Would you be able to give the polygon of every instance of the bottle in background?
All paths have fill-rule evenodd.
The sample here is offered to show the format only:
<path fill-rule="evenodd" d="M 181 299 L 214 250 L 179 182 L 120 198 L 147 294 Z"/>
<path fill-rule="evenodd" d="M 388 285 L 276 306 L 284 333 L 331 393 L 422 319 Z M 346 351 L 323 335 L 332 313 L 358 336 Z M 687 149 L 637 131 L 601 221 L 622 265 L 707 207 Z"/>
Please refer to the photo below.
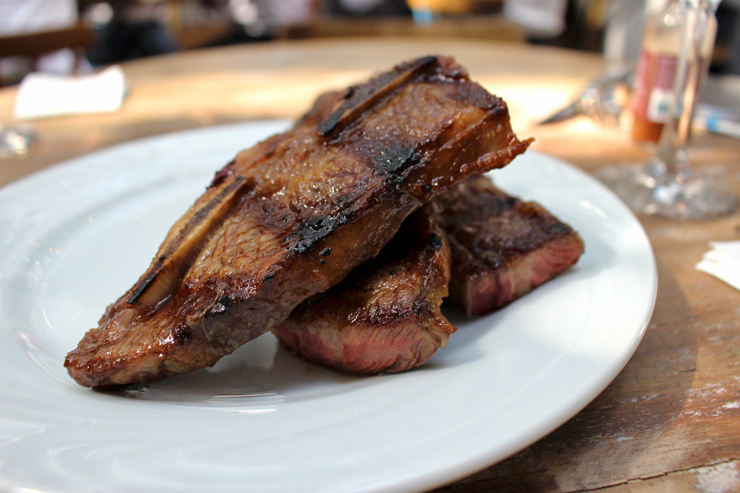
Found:
<path fill-rule="evenodd" d="M 672 97 L 677 62 L 681 46 L 681 27 L 683 12 L 680 0 L 650 0 L 646 7 L 646 17 L 641 50 L 630 108 L 633 114 L 632 136 L 635 141 L 657 143 L 667 117 Z M 709 64 L 717 26 L 716 20 L 713 15 L 709 20 L 708 31 L 701 49 L 700 60 L 691 60 L 691 63 Z"/>

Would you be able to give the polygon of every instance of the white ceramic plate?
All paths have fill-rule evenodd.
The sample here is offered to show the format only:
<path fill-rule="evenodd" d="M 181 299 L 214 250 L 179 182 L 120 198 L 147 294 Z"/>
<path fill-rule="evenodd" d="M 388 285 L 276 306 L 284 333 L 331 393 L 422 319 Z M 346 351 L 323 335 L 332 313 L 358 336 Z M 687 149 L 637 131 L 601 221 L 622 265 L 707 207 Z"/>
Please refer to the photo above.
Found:
<path fill-rule="evenodd" d="M 62 360 L 108 305 L 133 284 L 146 267 L 168 229 L 202 191 L 215 172 L 239 150 L 286 127 L 287 122 L 256 122 L 184 132 L 133 142 L 80 158 L 0 189 L 0 488 L 4 491 L 95 492 L 315 491 L 330 492 L 423 490 L 458 479 L 502 459 L 531 444 L 573 416 L 604 389 L 628 361 L 640 341 L 652 311 L 658 282 L 650 244 L 637 220 L 611 193 L 583 172 L 556 160 L 531 151 L 494 176 L 499 186 L 526 199 L 535 198 L 581 232 L 587 251 L 574 268 L 498 313 L 470 321 L 454 319 L 459 328 L 447 348 L 418 370 L 369 378 L 350 378 L 304 363 L 278 347 L 271 334 L 247 344 L 212 368 L 113 395 L 79 387 L 67 375 Z"/>

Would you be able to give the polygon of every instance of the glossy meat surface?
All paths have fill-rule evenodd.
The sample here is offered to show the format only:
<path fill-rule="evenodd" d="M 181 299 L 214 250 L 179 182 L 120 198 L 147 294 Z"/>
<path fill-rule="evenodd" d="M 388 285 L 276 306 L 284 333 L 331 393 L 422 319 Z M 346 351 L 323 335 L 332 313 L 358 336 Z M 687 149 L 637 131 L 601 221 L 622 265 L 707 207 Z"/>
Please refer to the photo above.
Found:
<path fill-rule="evenodd" d="M 434 355 L 438 348 L 446 347 L 449 336 L 455 329 L 440 312 L 441 300 L 446 297 L 450 274 L 450 251 L 444 233 L 429 216 L 424 208 L 405 221 L 398 233 L 377 257 L 358 267 L 341 282 L 326 292 L 313 296 L 299 305 L 283 323 L 274 328 L 273 332 L 288 349 L 310 361 L 348 374 L 369 375 L 385 372 L 399 372 L 422 364 Z"/>
<path fill-rule="evenodd" d="M 525 203 L 494 187 L 488 176 L 480 176 L 458 186 L 423 209 L 432 215 L 424 218 L 426 229 L 444 240 L 445 247 L 431 257 L 429 248 L 419 248 L 431 234 L 420 232 L 419 222 L 406 221 L 397 235 L 376 258 L 357 268 L 343 282 L 326 292 L 315 296 L 298 306 L 288 319 L 272 330 L 287 348 L 312 362 L 351 374 L 372 374 L 384 371 L 401 371 L 422 364 L 447 343 L 451 326 L 439 310 L 443 297 L 447 297 L 447 282 L 451 283 L 451 299 L 469 316 L 487 313 L 504 306 L 573 265 L 583 251 L 583 243 L 577 233 L 535 203 Z M 451 259 L 447 255 L 447 245 L 453 241 L 455 252 Z M 452 260 L 452 275 L 440 276 L 444 266 L 447 270 Z M 407 245 L 401 260 L 399 245 Z M 415 305 L 434 309 L 414 310 Z M 378 314 L 394 313 L 386 318 Z"/>
<path fill-rule="evenodd" d="M 441 205 L 440 224 L 447 233 L 452 253 L 452 274 L 450 286 L 450 301 L 462 308 L 467 316 L 485 314 L 505 306 L 575 264 L 584 250 L 584 244 L 577 232 L 535 202 L 524 202 L 497 189 L 487 176 L 479 176 L 457 187 L 435 201 Z"/>
<path fill-rule="evenodd" d="M 375 256 L 395 234 L 403 220 L 415 210 L 466 177 L 507 164 L 531 142 L 518 140 L 510 127 L 505 103 L 469 80 L 466 71 L 449 58 L 427 57 L 400 65 L 360 86 L 349 88 L 326 118 L 309 120 L 242 152 L 217 174 L 209 188 L 171 229 L 148 269 L 129 291 L 107 309 L 97 328 L 91 329 L 64 361 L 69 373 L 81 386 L 104 387 L 151 381 L 213 365 L 223 356 L 282 322 L 299 303 L 341 281 L 354 267 Z"/>

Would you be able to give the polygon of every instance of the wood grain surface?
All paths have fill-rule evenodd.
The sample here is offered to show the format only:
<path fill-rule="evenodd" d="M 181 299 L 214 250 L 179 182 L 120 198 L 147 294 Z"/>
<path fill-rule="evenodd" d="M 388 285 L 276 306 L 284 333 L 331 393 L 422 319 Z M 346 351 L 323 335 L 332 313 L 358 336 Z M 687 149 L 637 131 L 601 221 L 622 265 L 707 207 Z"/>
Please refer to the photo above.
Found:
<path fill-rule="evenodd" d="M 657 217 L 640 217 L 654 249 L 658 267 L 659 287 L 654 314 L 645 336 L 634 356 L 612 384 L 580 413 L 550 435 L 504 461 L 438 490 L 445 492 L 524 491 L 669 491 L 740 492 L 740 292 L 694 268 L 711 241 L 740 239 L 739 213 L 711 221 L 683 222 Z M 521 137 L 536 136 L 535 149 L 565 160 L 591 173 L 608 164 L 643 161 L 650 154 L 632 143 L 623 128 L 608 127 L 582 117 L 543 128 L 534 123 L 570 100 L 604 68 L 598 56 L 533 46 L 447 39 L 378 39 L 373 38 L 269 43 L 196 51 L 133 62 L 123 65 L 130 89 L 123 108 L 117 113 L 52 118 L 27 122 L 38 133 L 38 140 L 26 156 L 0 161 L 0 186 L 72 157 L 129 140 L 172 131 L 254 119 L 299 116 L 319 92 L 348 85 L 407 58 L 434 53 L 454 55 L 480 83 L 509 102 L 514 127 Z M 722 174 L 740 190 L 740 140 L 716 135 L 696 135 L 689 154 L 697 169 Z M 18 123 L 12 116 L 15 88 L 0 89 L 0 122 L 4 125 Z"/>

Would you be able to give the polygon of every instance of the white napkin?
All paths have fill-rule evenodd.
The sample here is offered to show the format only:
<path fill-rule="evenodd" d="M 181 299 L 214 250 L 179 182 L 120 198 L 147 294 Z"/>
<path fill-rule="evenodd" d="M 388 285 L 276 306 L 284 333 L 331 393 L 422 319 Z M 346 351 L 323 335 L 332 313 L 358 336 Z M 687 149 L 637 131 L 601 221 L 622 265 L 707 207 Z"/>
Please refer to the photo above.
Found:
<path fill-rule="evenodd" d="M 72 114 L 110 112 L 118 110 L 122 104 L 125 92 L 125 79 L 121 66 L 112 66 L 96 74 L 72 76 L 38 73 L 28 74 L 20 84 L 16 98 L 14 112 L 18 119 L 30 119 Z"/>
<path fill-rule="evenodd" d="M 701 261 L 696 265 L 696 269 L 712 275 L 732 286 L 740 291 L 740 241 L 729 241 L 727 242 L 710 242 L 711 250 L 705 253 Z"/>

